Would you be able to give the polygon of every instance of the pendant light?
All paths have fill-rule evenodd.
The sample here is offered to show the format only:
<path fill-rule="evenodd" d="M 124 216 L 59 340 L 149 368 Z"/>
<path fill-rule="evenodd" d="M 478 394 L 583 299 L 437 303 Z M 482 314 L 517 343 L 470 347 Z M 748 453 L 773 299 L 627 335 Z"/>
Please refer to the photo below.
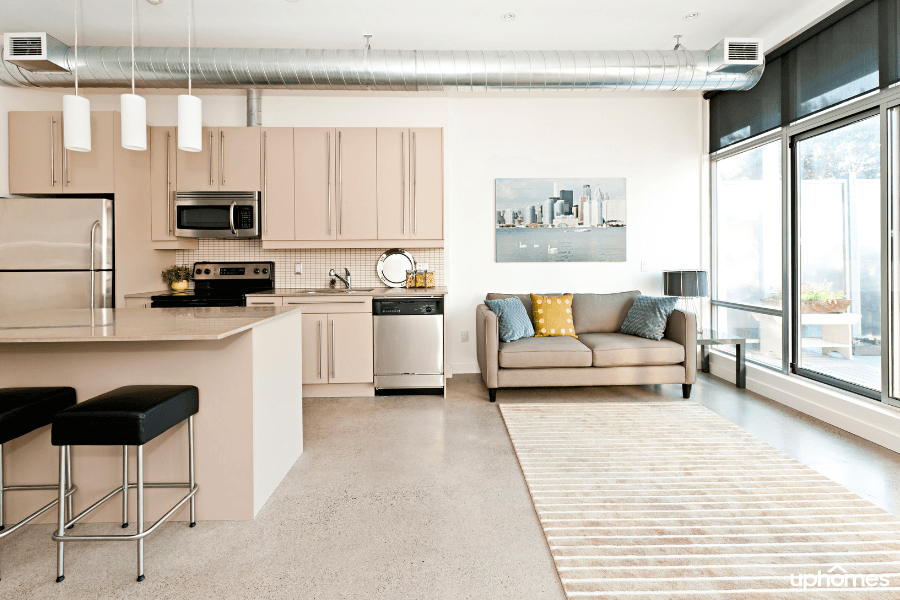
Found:
<path fill-rule="evenodd" d="M 75 0 L 75 95 L 63 95 L 63 134 L 65 150 L 84 152 L 91 152 L 90 102 L 88 99 L 78 95 L 78 0 Z"/>
<path fill-rule="evenodd" d="M 135 17 L 134 13 L 135 7 L 135 0 L 131 0 L 132 7 L 131 22 L 131 32 L 132 94 L 121 94 L 121 140 L 123 148 L 130 150 L 145 151 L 147 147 L 146 114 L 146 100 L 142 97 L 135 94 L 135 56 L 134 33 Z"/>
<path fill-rule="evenodd" d="M 191 24 L 192 0 L 188 0 L 188 95 L 178 95 L 178 148 L 183 151 L 198 152 L 202 151 L 202 119 L 201 100 L 191 95 Z"/>

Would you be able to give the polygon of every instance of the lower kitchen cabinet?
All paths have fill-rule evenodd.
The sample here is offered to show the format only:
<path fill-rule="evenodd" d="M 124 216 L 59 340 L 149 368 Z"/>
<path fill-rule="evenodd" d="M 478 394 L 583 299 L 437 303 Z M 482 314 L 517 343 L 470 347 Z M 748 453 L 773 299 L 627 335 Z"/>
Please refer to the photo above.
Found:
<path fill-rule="evenodd" d="M 332 314 L 328 314 L 329 383 L 370 383 L 374 381 L 373 356 L 373 327 L 372 314 Z"/>

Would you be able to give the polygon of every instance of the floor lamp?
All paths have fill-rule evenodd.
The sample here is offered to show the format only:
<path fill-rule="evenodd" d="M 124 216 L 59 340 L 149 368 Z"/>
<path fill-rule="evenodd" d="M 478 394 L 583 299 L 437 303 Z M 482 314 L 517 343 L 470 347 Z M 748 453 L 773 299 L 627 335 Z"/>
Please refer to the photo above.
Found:
<path fill-rule="evenodd" d="M 697 318 L 698 333 L 702 334 L 703 326 L 702 304 L 698 299 L 709 295 L 708 275 L 706 271 L 700 270 L 685 270 L 681 271 L 663 271 L 664 278 L 663 295 L 679 297 L 679 303 L 686 311 L 693 312 Z"/>

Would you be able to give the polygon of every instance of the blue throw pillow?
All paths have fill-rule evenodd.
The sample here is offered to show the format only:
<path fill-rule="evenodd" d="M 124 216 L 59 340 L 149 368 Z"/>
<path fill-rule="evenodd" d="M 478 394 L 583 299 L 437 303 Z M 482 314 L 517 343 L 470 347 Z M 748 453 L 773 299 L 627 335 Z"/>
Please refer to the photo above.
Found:
<path fill-rule="evenodd" d="M 485 300 L 485 304 L 498 316 L 499 339 L 504 342 L 510 342 L 521 338 L 534 336 L 534 329 L 527 311 L 519 298 L 513 297 L 495 300 Z"/>
<path fill-rule="evenodd" d="M 671 296 L 657 297 L 639 295 L 630 309 L 618 333 L 633 335 L 654 340 L 661 340 L 667 325 L 668 318 L 676 307 L 678 297 Z"/>

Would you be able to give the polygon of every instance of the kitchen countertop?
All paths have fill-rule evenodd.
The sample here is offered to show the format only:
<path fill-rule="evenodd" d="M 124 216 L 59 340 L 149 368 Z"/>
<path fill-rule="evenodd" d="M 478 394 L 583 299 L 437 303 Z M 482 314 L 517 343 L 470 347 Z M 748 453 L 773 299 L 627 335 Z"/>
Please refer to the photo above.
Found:
<path fill-rule="evenodd" d="M 295 307 L 209 307 L 205 308 L 125 309 L 84 309 L 40 310 L 0 315 L 0 343 L 54 342 L 158 341 L 219 340 L 282 317 L 299 309 Z"/>
<path fill-rule="evenodd" d="M 350 288 L 354 293 L 348 295 L 355 296 L 375 296 L 379 297 L 392 296 L 440 296 L 447 295 L 448 291 L 446 287 L 423 288 L 406 288 L 374 287 L 372 292 L 360 292 L 359 289 L 369 289 L 363 285 L 361 288 Z M 320 297 L 341 296 L 341 294 L 321 294 L 319 295 L 302 293 L 304 289 L 311 289 L 309 288 L 275 288 L 274 290 L 270 290 L 249 294 L 246 296 L 313 296 Z"/>

